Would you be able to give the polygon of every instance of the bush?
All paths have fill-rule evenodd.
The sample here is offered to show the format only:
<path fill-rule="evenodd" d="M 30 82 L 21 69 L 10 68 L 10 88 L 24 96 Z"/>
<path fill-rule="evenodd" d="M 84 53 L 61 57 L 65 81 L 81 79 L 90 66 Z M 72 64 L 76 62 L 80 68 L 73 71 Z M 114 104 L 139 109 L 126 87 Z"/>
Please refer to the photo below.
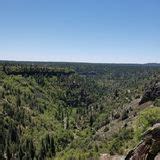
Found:
<path fill-rule="evenodd" d="M 160 107 L 160 98 L 158 98 L 154 101 L 154 105 L 158 107 Z"/>
<path fill-rule="evenodd" d="M 128 111 L 126 109 L 122 114 L 122 118 L 120 119 L 124 120 L 128 118 Z"/>
<path fill-rule="evenodd" d="M 155 123 L 160 121 L 160 108 L 156 107 L 152 108 L 150 108 L 146 109 L 140 113 L 135 123 L 135 138 L 138 140 L 140 140 L 141 136 L 147 129 L 155 124 Z"/>

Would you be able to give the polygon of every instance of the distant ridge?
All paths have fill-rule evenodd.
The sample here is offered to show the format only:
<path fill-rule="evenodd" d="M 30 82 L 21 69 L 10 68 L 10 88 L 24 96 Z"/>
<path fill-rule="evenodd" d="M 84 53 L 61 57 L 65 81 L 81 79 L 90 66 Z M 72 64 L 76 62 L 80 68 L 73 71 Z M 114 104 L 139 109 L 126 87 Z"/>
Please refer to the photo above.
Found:
<path fill-rule="evenodd" d="M 160 63 L 146 63 L 142 64 L 138 63 L 103 63 L 87 62 L 62 62 L 58 61 L 60 62 L 48 61 L 24 61 L 8 60 L 0 60 L 0 63 L 9 63 L 13 64 L 11 63 L 16 64 L 14 63 L 18 64 L 16 63 L 23 64 L 42 64 L 40 65 L 45 64 L 54 65 L 54 64 L 58 65 L 59 64 L 64 64 L 62 65 L 67 64 L 89 64 L 87 65 L 92 64 L 93 64 L 97 65 L 95 64 L 102 65 L 114 65 L 129 66 L 156 66 L 154 67 L 158 66 L 159 68 L 160 64 Z"/>
<path fill-rule="evenodd" d="M 160 63 L 147 63 L 143 65 L 152 66 L 160 66 Z"/>

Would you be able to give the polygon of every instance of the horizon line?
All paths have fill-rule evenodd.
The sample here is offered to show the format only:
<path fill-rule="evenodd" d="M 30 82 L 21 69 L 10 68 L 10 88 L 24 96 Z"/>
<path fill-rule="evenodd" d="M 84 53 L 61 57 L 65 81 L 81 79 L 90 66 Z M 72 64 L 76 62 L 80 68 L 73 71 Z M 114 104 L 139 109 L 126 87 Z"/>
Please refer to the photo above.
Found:
<path fill-rule="evenodd" d="M 39 63 L 37 62 L 42 63 L 75 63 L 90 64 L 125 64 L 138 65 L 153 64 L 160 64 L 160 62 L 147 62 L 143 63 L 135 62 L 96 62 L 82 61 L 55 61 L 41 60 L 15 60 L 11 59 L 13 60 L 7 59 L 0 59 L 0 62 L 27 62 L 31 63 L 32 62 Z"/>

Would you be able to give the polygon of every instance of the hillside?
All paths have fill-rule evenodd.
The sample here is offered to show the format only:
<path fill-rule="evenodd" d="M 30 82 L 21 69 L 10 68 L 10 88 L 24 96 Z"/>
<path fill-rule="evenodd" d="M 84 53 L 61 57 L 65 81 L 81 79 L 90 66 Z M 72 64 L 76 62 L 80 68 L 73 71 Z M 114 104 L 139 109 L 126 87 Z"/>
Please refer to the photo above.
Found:
<path fill-rule="evenodd" d="M 151 126 L 160 121 L 160 102 L 159 97 L 160 69 L 159 65 L 133 65 L 99 64 L 65 63 L 37 63 L 15 62 L 2 62 L 0 64 L 0 113 L 1 129 L 0 136 L 2 141 L 1 148 L 0 159 L 21 159 L 26 160 L 34 159 L 41 160 L 45 159 L 66 160 L 96 160 L 105 155 L 125 155 L 140 142 L 142 133 L 146 131 Z"/>

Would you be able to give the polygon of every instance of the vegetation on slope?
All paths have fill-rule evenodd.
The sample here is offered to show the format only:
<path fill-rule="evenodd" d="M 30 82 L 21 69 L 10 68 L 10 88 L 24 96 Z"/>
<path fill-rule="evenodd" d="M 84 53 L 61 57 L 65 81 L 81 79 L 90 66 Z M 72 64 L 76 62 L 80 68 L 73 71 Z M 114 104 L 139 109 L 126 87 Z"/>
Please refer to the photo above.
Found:
<path fill-rule="evenodd" d="M 138 66 L 94 64 L 45 64 L 10 63 L 2 62 L 0 65 L 0 109 L 1 147 L 0 159 L 9 159 L 13 158 L 18 159 L 58 159 L 98 159 L 100 153 L 121 154 L 125 154 L 132 146 L 136 145 L 142 132 L 159 119 L 159 108 L 150 107 L 151 103 L 138 105 L 139 99 L 143 92 L 145 87 L 150 84 L 150 81 L 157 79 L 160 74 L 160 67 Z M 154 103 L 158 106 L 160 101 L 157 98 Z M 134 126 L 141 123 L 140 127 Z M 140 122 L 137 122 L 137 115 Z M 148 112 L 150 116 L 147 118 Z"/>

